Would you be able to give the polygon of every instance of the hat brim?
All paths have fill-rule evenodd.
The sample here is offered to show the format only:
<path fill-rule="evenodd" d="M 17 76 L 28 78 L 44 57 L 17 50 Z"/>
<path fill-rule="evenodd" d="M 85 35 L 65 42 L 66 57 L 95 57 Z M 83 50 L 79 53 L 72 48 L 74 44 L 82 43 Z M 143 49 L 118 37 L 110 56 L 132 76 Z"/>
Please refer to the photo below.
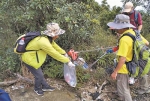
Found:
<path fill-rule="evenodd" d="M 128 8 L 130 9 L 124 9 L 123 12 L 130 12 L 132 8 Z"/>
<path fill-rule="evenodd" d="M 61 29 L 59 29 L 59 30 L 55 35 L 54 33 L 49 31 L 50 30 L 45 30 L 45 33 L 44 34 L 48 36 L 53 37 L 58 36 L 65 33 L 65 30 Z"/>
<path fill-rule="evenodd" d="M 61 29 L 60 28 L 57 34 L 54 35 L 57 35 L 55 36 L 60 35 L 65 33 L 65 30 Z"/>
<path fill-rule="evenodd" d="M 137 28 L 131 24 L 127 23 L 126 24 L 122 23 L 117 24 L 119 23 L 109 22 L 107 25 L 112 28 L 114 29 L 118 29 L 129 28 L 127 27 L 132 28 Z"/>

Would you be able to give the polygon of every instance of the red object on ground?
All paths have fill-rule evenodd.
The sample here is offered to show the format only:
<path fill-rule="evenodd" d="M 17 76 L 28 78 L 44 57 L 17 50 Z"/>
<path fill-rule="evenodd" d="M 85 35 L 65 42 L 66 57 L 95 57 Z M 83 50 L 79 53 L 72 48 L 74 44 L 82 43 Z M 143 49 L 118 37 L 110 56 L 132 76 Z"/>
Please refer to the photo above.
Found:
<path fill-rule="evenodd" d="M 118 50 L 118 46 L 112 48 L 113 52 L 116 52 Z"/>

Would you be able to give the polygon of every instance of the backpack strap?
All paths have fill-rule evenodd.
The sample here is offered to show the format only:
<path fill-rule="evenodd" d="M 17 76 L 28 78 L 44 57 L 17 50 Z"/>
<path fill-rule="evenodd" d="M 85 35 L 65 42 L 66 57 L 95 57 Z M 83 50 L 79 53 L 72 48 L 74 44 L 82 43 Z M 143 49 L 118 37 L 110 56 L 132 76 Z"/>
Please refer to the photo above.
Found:
<path fill-rule="evenodd" d="M 131 61 L 125 62 L 126 66 L 129 64 L 127 63 L 131 64 L 131 62 L 135 60 L 137 65 L 139 65 L 137 63 L 137 59 L 134 49 L 135 51 L 134 46 L 136 40 L 136 36 L 132 35 L 134 34 L 128 33 L 126 33 L 122 35 L 119 39 L 119 42 L 121 38 L 125 36 L 129 36 L 133 41 L 132 52 L 133 52 Z M 132 69 L 128 67 L 127 67 L 129 71 L 132 70 Z M 129 73 L 129 76 L 131 76 L 133 71 L 130 72 L 132 73 Z"/>
<path fill-rule="evenodd" d="M 124 36 L 129 36 L 134 42 L 136 39 L 136 38 L 133 34 L 129 33 L 126 33 L 122 35 L 119 39 L 119 40 Z"/>
<path fill-rule="evenodd" d="M 125 36 L 129 36 L 133 41 L 133 45 L 132 50 L 133 48 L 133 54 L 131 62 L 136 56 L 136 55 L 134 51 L 134 46 L 136 39 L 136 38 L 133 34 L 129 33 L 126 33 L 124 34 L 119 38 L 118 42 L 119 44 L 120 39 Z"/>
<path fill-rule="evenodd" d="M 30 32 L 26 33 L 27 38 L 28 37 L 31 37 L 32 39 L 32 40 L 37 37 L 40 36 L 41 37 L 42 36 L 40 31 L 36 31 L 38 32 Z M 38 50 L 26 50 L 26 52 L 34 51 L 38 52 L 37 51 L 42 50 L 40 49 Z M 27 46 L 29 42 L 30 44 L 30 40 L 27 44 Z M 35 36 L 36 33 L 37 36 Z"/>
<path fill-rule="evenodd" d="M 136 25 L 138 26 L 138 14 L 139 12 L 135 10 L 134 13 L 134 20 Z"/>

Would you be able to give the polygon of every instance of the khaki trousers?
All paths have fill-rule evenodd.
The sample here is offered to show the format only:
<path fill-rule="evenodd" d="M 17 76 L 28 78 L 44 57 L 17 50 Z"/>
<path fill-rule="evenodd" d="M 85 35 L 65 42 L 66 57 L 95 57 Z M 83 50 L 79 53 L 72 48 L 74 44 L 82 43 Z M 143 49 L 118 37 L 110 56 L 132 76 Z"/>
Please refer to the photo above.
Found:
<path fill-rule="evenodd" d="M 117 90 L 118 94 L 120 97 L 120 99 L 121 97 L 123 101 L 132 101 L 131 95 L 130 94 L 130 90 L 128 80 L 129 82 L 129 78 L 128 74 L 122 74 L 118 73 L 117 78 Z"/>
<path fill-rule="evenodd" d="M 148 90 L 150 87 L 150 80 L 149 76 L 150 78 L 150 74 L 149 72 L 147 76 L 147 74 L 143 76 L 140 78 L 139 79 L 140 88 L 144 90 Z"/>

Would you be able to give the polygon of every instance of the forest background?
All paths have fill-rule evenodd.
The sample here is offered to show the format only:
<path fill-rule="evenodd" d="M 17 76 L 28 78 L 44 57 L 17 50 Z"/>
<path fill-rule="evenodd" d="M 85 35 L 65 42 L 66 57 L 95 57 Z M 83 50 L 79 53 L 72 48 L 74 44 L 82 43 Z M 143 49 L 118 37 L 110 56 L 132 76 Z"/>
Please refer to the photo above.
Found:
<path fill-rule="evenodd" d="M 107 23 L 113 20 L 117 14 L 121 13 L 122 7 L 118 7 L 114 6 L 115 7 L 110 8 L 110 6 L 107 2 L 107 0 L 103 0 L 100 6 L 95 0 L 1 0 L 0 3 L 0 62 L 0 82 L 4 81 L 9 75 L 4 71 L 10 70 L 14 73 L 18 73 L 22 74 L 19 55 L 18 55 L 13 52 L 14 44 L 17 38 L 21 35 L 30 31 L 40 31 L 45 30 L 46 24 L 51 22 L 55 22 L 59 23 L 62 29 L 66 30 L 65 34 L 59 37 L 56 41 L 62 48 L 68 51 L 72 48 L 76 51 L 96 50 L 98 51 L 86 52 L 82 52 L 78 55 L 85 59 L 88 64 L 92 63 L 99 57 L 103 55 L 105 50 L 101 50 L 100 48 L 105 48 L 115 46 L 117 43 L 117 39 L 115 35 L 111 34 L 111 31 L 107 28 Z M 135 6 L 141 6 L 145 8 L 144 10 L 140 10 L 143 20 L 143 25 L 142 34 L 146 39 L 150 41 L 150 25 L 149 27 L 150 19 L 150 0 L 122 0 L 123 5 L 128 1 L 133 2 Z M 55 60 L 48 56 L 47 55 L 47 59 L 42 68 L 46 76 L 53 78 L 59 78 L 59 79 L 63 78 L 63 64 Z M 108 68 L 113 65 L 113 58 L 116 56 L 113 54 L 108 54 L 99 60 L 93 67 L 93 69 L 96 69 L 96 73 L 92 74 L 96 79 L 102 77 L 100 74 L 102 73 L 101 68 Z M 76 68 L 77 72 L 78 83 L 82 83 L 88 81 L 91 76 L 91 74 L 79 67 L 80 68 Z"/>

